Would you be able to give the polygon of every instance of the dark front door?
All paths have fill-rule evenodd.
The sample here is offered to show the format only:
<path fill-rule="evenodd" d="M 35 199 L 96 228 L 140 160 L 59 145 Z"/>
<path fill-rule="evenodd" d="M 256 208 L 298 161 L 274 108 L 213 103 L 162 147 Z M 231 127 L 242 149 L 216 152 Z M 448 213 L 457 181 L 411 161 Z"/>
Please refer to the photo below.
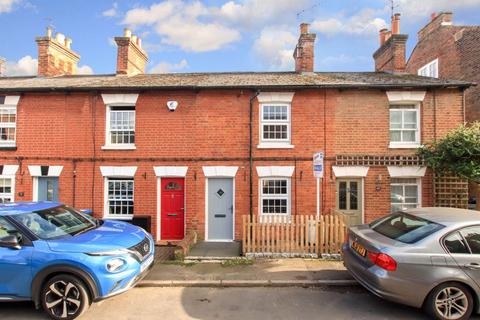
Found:
<path fill-rule="evenodd" d="M 58 201 L 59 197 L 58 196 L 58 177 L 38 177 L 38 201 L 54 201 L 54 202 Z"/>
<path fill-rule="evenodd" d="M 184 214 L 184 178 L 161 178 L 161 240 L 182 240 L 184 237 L 184 229 L 185 225 Z"/>

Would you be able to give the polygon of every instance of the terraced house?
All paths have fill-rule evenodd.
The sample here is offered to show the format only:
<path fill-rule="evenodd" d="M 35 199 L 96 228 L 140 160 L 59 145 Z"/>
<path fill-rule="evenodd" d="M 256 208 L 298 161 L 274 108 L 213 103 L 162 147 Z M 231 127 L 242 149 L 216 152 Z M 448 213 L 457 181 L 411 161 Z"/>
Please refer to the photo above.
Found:
<path fill-rule="evenodd" d="M 118 46 L 117 70 L 115 74 L 84 76 L 74 74 L 80 56 L 71 49 L 71 40 L 48 30 L 47 35 L 38 38 L 38 77 L 0 78 L 1 177 L 0 188 L 2 201 L 59 200 L 79 208 L 93 209 L 95 216 L 111 219 L 141 220 L 152 232 L 158 241 L 182 240 L 187 232 L 196 231 L 200 237 L 210 241 L 227 241 L 241 238 L 241 215 L 280 216 L 308 215 L 317 213 L 317 186 L 312 167 L 313 152 L 324 151 L 324 175 L 320 182 L 319 212 L 323 214 L 336 210 L 348 215 L 351 223 L 366 222 L 400 207 L 430 206 L 434 204 L 433 175 L 415 155 L 415 149 L 423 143 L 437 139 L 464 122 L 464 90 L 470 85 L 466 82 L 423 77 L 405 73 L 405 44 L 408 37 L 399 33 L 399 15 L 393 18 L 392 30 L 381 32 L 381 46 L 375 54 L 376 72 L 314 72 L 314 50 L 315 34 L 309 33 L 307 24 L 302 24 L 295 54 L 295 72 L 202 73 L 192 74 L 144 74 L 147 54 L 142 48 L 140 39 L 127 30 L 123 36 L 114 38 Z"/>

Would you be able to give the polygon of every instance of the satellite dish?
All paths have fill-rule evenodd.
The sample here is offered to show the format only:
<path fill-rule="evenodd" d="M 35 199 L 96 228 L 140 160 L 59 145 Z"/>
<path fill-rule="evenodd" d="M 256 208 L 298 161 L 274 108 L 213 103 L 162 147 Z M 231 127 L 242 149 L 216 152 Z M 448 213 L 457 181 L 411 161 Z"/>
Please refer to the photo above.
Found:
<path fill-rule="evenodd" d="M 176 101 L 168 101 L 167 104 L 168 109 L 172 112 L 175 111 L 178 106 L 178 102 Z"/>

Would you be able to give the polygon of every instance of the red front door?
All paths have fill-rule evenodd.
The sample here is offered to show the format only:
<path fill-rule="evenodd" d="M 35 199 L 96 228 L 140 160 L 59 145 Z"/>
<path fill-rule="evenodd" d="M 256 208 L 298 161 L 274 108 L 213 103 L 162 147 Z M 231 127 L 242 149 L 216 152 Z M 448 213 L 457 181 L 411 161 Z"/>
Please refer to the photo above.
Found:
<path fill-rule="evenodd" d="M 184 229 L 185 225 L 184 214 L 184 178 L 161 178 L 161 240 L 182 240 L 184 237 Z"/>

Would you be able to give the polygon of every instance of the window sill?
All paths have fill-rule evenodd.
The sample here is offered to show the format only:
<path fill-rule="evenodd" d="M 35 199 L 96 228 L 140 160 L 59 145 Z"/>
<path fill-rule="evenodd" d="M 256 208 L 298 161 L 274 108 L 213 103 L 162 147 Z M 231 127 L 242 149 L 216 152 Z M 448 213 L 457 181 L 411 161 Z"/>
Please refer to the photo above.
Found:
<path fill-rule="evenodd" d="M 136 150 L 136 146 L 134 145 L 105 145 L 100 148 L 103 150 Z"/>
<path fill-rule="evenodd" d="M 422 146 L 420 145 L 422 144 L 410 144 L 394 143 L 390 143 L 389 146 L 389 148 L 394 149 L 416 149 Z"/>
<path fill-rule="evenodd" d="M 128 221 L 132 220 L 134 216 L 133 215 L 125 216 L 127 217 L 123 216 L 106 215 L 102 218 L 108 220 L 124 220 Z"/>
<path fill-rule="evenodd" d="M 0 150 L 3 151 L 11 150 L 12 151 L 16 151 L 17 149 L 16 145 L 0 145 Z"/>
<path fill-rule="evenodd" d="M 257 144 L 257 149 L 293 149 L 294 147 L 295 146 L 288 143 L 262 143 L 258 145 Z"/>

